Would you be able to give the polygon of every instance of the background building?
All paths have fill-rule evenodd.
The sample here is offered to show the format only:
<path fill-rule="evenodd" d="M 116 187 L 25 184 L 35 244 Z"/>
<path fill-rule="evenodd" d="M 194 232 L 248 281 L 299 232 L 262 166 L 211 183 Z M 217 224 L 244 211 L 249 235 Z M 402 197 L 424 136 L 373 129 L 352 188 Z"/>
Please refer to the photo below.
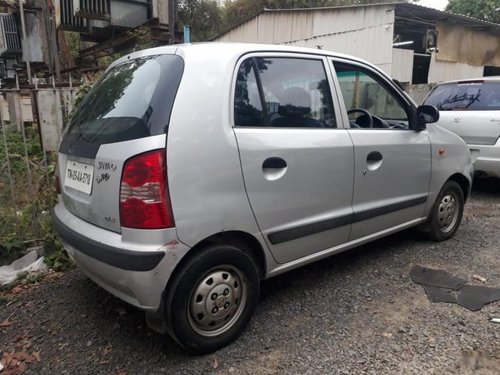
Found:
<path fill-rule="evenodd" d="M 500 75 L 500 25 L 464 16 L 407 3 L 376 4 L 320 8 L 277 10 L 265 10 L 250 20 L 227 31 L 213 40 L 223 42 L 249 42 L 293 45 L 327 49 L 349 54 L 368 60 L 402 83 L 411 84 L 430 84 L 448 80 L 496 75 Z"/>

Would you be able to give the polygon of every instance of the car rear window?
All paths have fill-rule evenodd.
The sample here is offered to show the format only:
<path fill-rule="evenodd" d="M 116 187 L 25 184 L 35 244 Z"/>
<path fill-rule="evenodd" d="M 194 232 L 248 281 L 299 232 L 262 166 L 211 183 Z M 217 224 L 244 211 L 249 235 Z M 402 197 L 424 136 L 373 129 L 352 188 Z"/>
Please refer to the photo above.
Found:
<path fill-rule="evenodd" d="M 69 154 L 86 157 L 94 157 L 100 144 L 119 142 L 167 133 L 171 111 L 175 97 L 182 75 L 184 63 L 181 57 L 174 55 L 162 55 L 135 59 L 112 68 L 101 78 L 86 96 L 76 110 L 65 131 L 61 144 L 60 151 Z"/>
<path fill-rule="evenodd" d="M 500 110 L 500 83 L 494 82 L 470 81 L 471 82 L 454 83 L 439 85 L 434 88 L 426 99 L 424 104 L 436 106 L 440 110 L 444 111 L 451 110 L 469 111 L 488 110 Z"/>

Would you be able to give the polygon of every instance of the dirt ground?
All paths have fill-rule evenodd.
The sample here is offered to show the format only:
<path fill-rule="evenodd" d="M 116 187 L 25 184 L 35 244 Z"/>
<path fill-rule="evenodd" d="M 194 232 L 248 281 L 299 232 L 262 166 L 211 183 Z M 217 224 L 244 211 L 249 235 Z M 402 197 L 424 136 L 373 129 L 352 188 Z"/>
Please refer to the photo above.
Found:
<path fill-rule="evenodd" d="M 226 348 L 207 356 L 189 356 L 170 339 L 154 333 L 145 326 L 143 314 L 105 292 L 76 270 L 60 275 L 53 275 L 38 285 L 16 289 L 15 293 L 0 297 L 0 357 L 19 363 L 18 373 L 35 374 L 283 374 L 500 374 L 500 324 L 491 323 L 490 318 L 500 317 L 500 302 L 492 303 L 476 313 L 457 305 L 429 302 L 422 287 L 410 281 L 409 272 L 413 264 L 445 270 L 474 284 L 500 287 L 500 182 L 483 182 L 474 189 L 472 198 L 467 204 L 463 223 L 454 239 L 441 243 L 430 242 L 414 231 L 406 231 L 264 282 L 260 304 L 248 328 L 238 340 Z M 485 284 L 474 279 L 473 274 L 486 278 Z"/>

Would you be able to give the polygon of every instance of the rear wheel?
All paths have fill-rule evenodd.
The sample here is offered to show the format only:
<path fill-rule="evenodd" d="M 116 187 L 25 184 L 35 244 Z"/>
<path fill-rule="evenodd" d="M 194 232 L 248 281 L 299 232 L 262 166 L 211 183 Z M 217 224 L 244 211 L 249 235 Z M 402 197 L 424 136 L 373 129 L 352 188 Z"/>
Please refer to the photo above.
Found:
<path fill-rule="evenodd" d="M 259 278 L 257 269 L 251 257 L 243 251 L 233 246 L 216 245 L 201 250 L 197 255 L 187 261 L 178 272 L 169 289 L 166 307 L 167 320 L 170 326 L 169 332 L 180 344 L 197 353 L 204 353 L 213 351 L 227 345 L 239 336 L 246 326 L 252 315 L 258 300 L 259 288 Z"/>
<path fill-rule="evenodd" d="M 464 206 L 464 195 L 460 186 L 455 182 L 450 180 L 446 182 L 441 190 L 435 203 L 431 215 L 429 223 L 428 221 L 427 231 L 430 238 L 436 241 L 443 241 L 453 237 L 461 222 Z"/>

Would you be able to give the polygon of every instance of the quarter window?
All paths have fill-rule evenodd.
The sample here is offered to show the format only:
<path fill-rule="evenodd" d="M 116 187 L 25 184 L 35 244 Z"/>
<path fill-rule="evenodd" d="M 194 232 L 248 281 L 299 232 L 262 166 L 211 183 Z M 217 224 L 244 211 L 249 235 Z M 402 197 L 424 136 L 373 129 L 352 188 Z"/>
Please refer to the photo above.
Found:
<path fill-rule="evenodd" d="M 241 64 L 238 73 L 235 94 L 235 126 L 244 126 L 296 127 L 301 128 L 332 128 L 336 127 L 331 95 L 324 66 L 322 61 L 296 58 L 273 58 L 255 57 L 247 60 Z"/>
<path fill-rule="evenodd" d="M 399 102 L 391 91 L 372 73 L 356 66 L 352 66 L 344 63 L 334 62 L 335 69 L 344 101 L 348 113 L 351 128 L 376 128 L 399 129 L 408 129 L 409 125 L 408 116 L 403 105 Z"/>

